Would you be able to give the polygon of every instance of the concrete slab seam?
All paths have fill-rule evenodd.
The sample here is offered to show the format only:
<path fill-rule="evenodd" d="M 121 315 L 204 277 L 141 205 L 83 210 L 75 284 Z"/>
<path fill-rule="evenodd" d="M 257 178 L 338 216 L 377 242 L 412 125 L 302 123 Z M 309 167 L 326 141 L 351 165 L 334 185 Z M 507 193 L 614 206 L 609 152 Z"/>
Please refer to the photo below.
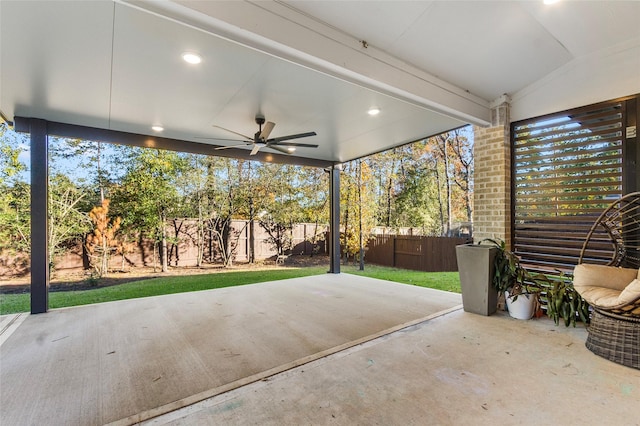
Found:
<path fill-rule="evenodd" d="M 3 322 L 7 322 L 0 331 L 0 346 L 12 335 L 25 320 L 29 315 L 25 313 L 19 313 L 4 321 L 0 321 L 0 325 Z"/>

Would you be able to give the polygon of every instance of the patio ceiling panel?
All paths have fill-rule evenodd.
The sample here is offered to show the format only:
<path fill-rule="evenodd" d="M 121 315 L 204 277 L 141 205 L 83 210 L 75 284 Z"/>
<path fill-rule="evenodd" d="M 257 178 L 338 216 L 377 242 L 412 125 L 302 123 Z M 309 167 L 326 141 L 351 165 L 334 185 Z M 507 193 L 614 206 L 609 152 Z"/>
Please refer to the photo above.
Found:
<path fill-rule="evenodd" d="M 97 1 L 84 3 L 50 2 L 11 2 L 2 4 L 2 111 L 7 117 L 35 117 L 57 122 L 158 137 L 150 128 L 157 123 L 166 130 L 160 135 L 180 145 L 180 140 L 207 145 L 235 145 L 236 135 L 212 126 L 220 126 L 251 137 L 256 130 L 255 113 L 261 113 L 276 124 L 272 137 L 314 131 L 318 135 L 299 141 L 321 145 L 318 149 L 298 148 L 291 162 L 306 163 L 305 158 L 342 162 L 461 126 L 467 122 L 433 111 L 425 106 L 325 73 L 230 39 L 216 25 L 209 25 L 214 18 L 199 16 L 203 22 L 196 26 L 183 15 L 160 14 L 148 9 L 156 4 Z M 193 67 L 181 60 L 181 54 L 188 50 L 203 56 L 202 64 Z M 384 110 L 380 117 L 370 117 L 365 113 L 373 105 Z M 18 25 L 16 17 L 29 18 L 30 26 Z M 46 95 L 28 96 L 41 87 Z M 41 28 L 33 33 L 29 28 Z M 190 10 L 180 9 L 184 15 Z"/>
<path fill-rule="evenodd" d="M 381 1 L 309 1 L 285 0 L 288 6 L 332 28 L 336 28 L 350 36 L 368 41 L 370 48 L 378 48 L 411 65 L 488 100 L 493 100 L 505 93 L 513 94 L 575 59 L 611 47 L 640 36 L 640 28 L 637 23 L 640 16 L 640 1 L 595 1 L 583 2 L 575 1 L 546 5 L 541 1 L 506 2 L 502 1 L 395 1 L 391 2 Z"/>
<path fill-rule="evenodd" d="M 9 2 L 0 3 L 0 65 L 0 110 L 11 119 L 15 116 L 39 117 L 54 121 L 81 122 L 87 126 L 108 127 L 110 93 L 109 89 L 112 23 L 114 4 L 107 2 Z M 26 9 L 24 3 L 32 3 Z"/>
<path fill-rule="evenodd" d="M 392 47 L 399 57 L 415 58 L 417 66 L 437 76 L 446 76 L 447 80 L 485 99 L 493 100 L 505 93 L 511 93 L 557 68 L 572 59 L 569 52 L 516 2 L 503 2 L 498 6 L 487 7 L 483 2 L 438 2 L 415 22 Z M 416 56 L 416 40 L 420 40 L 424 55 Z"/>
<path fill-rule="evenodd" d="M 574 1 L 572 2 L 560 2 L 551 9 L 545 8 L 542 2 L 522 2 L 522 7 L 529 13 L 552 35 L 576 58 L 615 46 L 626 41 L 640 36 L 640 27 L 638 23 L 640 16 L 640 1 Z"/>
<path fill-rule="evenodd" d="M 514 91 L 572 59 L 571 54 L 517 2 L 471 2 L 467 1 L 445 2 L 375 2 L 365 1 L 349 2 L 346 6 L 341 2 L 331 2 L 286 1 L 290 5 L 335 27 L 341 28 L 356 37 L 366 39 L 369 43 L 415 66 L 485 99 L 492 100 L 503 94 Z M 352 19 L 360 13 L 364 18 L 356 22 Z"/>
<path fill-rule="evenodd" d="M 171 138 L 184 138 L 198 135 L 237 139 L 236 135 L 215 130 L 211 127 L 213 120 L 234 98 L 240 88 L 253 78 L 271 58 L 249 49 L 239 49 L 232 43 L 174 22 L 121 4 L 116 4 L 116 17 L 114 25 L 113 74 L 111 109 L 111 129 L 139 133 L 146 133 L 153 123 L 161 124 L 166 130 L 162 135 Z M 244 105 L 245 112 L 228 125 L 233 129 L 244 130 L 237 122 L 239 118 L 246 118 L 251 124 L 256 105 Z M 180 58 L 184 52 L 195 52 L 203 57 L 203 63 L 196 66 L 187 63 Z M 246 132 L 250 137 L 256 130 Z"/>

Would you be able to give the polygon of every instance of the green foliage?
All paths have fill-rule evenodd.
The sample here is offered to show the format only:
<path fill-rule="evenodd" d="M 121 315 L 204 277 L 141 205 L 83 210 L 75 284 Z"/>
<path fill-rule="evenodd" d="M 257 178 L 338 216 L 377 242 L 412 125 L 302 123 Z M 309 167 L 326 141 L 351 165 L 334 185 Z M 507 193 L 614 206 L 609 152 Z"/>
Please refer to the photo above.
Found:
<path fill-rule="evenodd" d="M 532 273 L 527 270 L 520 264 L 519 259 L 515 254 L 507 249 L 504 241 L 497 239 L 484 239 L 480 243 L 487 241 L 499 249 L 495 261 L 495 274 L 493 278 L 493 283 L 496 289 L 501 292 L 509 290 L 510 296 L 515 298 L 524 292 L 537 294 L 541 301 L 546 302 L 547 315 L 554 320 L 556 326 L 562 318 L 566 326 L 571 325 L 575 327 L 576 319 L 580 319 L 585 324 L 589 324 L 589 306 L 573 287 L 572 277 L 560 272 L 556 275 L 552 274 Z"/>
<path fill-rule="evenodd" d="M 557 326 L 562 318 L 566 327 L 570 325 L 575 327 L 577 318 L 587 325 L 590 321 L 589 305 L 573 287 L 573 277 L 560 272 L 558 275 L 548 274 L 539 274 L 535 277 L 536 281 L 541 287 L 545 293 L 545 299 L 547 303 L 547 315 L 554 320 Z"/>
<path fill-rule="evenodd" d="M 275 246 L 287 247 L 291 226 L 297 222 L 327 224 L 329 219 L 329 195 L 328 174 L 322 169 L 273 164 L 123 146 L 81 140 L 51 137 L 50 142 L 50 193 L 52 233 L 50 237 L 51 258 L 65 250 L 69 244 L 84 237 L 89 230 L 88 212 L 106 198 L 111 199 L 111 215 L 122 217 L 121 237 L 137 242 L 141 236 L 171 243 L 165 229 L 165 221 L 170 218 L 197 218 L 197 225 L 190 235 L 179 235 L 173 243 L 189 237 L 199 249 L 198 262 L 220 260 L 227 266 L 233 258 L 239 232 L 228 227 L 231 219 L 261 219 L 275 229 L 271 241 Z M 347 255 L 352 256 L 359 252 L 361 228 L 365 243 L 373 227 L 380 225 L 395 227 L 417 227 L 427 234 L 442 234 L 449 216 L 462 217 L 455 206 L 466 205 L 457 188 L 457 182 L 470 170 L 458 152 L 456 141 L 468 142 L 458 131 L 447 135 L 448 170 L 433 138 L 345 164 L 341 179 L 341 222 L 344 227 L 343 244 Z M 5 124 L 0 124 L 0 250 L 29 254 L 29 187 L 24 174 L 26 167 L 19 159 L 28 144 L 28 137 L 10 131 Z M 211 235 L 218 240 L 219 252 L 204 260 L 204 235 Z M 323 237 L 321 225 L 306 237 L 313 242 Z M 448 192 L 444 184 L 450 180 L 454 185 Z M 447 205 L 453 206 L 452 214 L 447 213 Z"/>
<path fill-rule="evenodd" d="M 446 235 L 456 222 L 471 222 L 473 195 L 472 189 L 473 163 L 473 141 L 467 137 L 470 133 L 466 130 L 459 129 L 371 156 L 366 160 L 371 166 L 374 178 L 371 184 L 375 193 L 377 224 L 388 228 L 409 227 L 420 228 L 424 235 Z"/>
<path fill-rule="evenodd" d="M 49 198 L 49 263 L 52 268 L 55 267 L 54 262 L 55 256 L 62 253 L 68 245 L 75 241 L 80 240 L 91 228 L 91 221 L 86 213 L 79 207 L 82 200 L 86 195 L 83 189 L 74 184 L 68 176 L 61 174 L 56 174 L 50 177 Z"/>
<path fill-rule="evenodd" d="M 376 202 L 373 190 L 374 184 L 374 178 L 371 166 L 365 161 L 353 161 L 343 165 L 343 171 L 341 175 L 341 224 L 343 228 L 341 242 L 345 257 L 355 256 L 359 253 L 361 235 L 364 246 L 368 240 L 373 228 L 377 225 L 376 218 Z"/>
<path fill-rule="evenodd" d="M 0 251 L 15 253 L 29 252 L 30 248 L 29 240 L 30 216 L 30 187 L 24 180 L 22 174 L 26 169 L 25 165 L 19 161 L 20 154 L 25 151 L 23 137 L 13 132 L 3 121 L 0 125 Z"/>
<path fill-rule="evenodd" d="M 0 183 L 0 249 L 15 253 L 30 253 L 30 187 L 26 182 L 16 179 L 11 185 L 6 182 Z"/>
<path fill-rule="evenodd" d="M 522 293 L 538 293 L 541 289 L 532 281 L 532 277 L 524 267 L 520 263 L 518 256 L 514 253 L 507 249 L 505 241 L 498 239 L 484 239 L 478 243 L 488 242 L 498 249 L 498 253 L 496 256 L 494 265 L 495 269 L 493 280 L 493 284 L 498 292 L 502 292 L 509 291 L 509 295 L 515 299 Z"/>
<path fill-rule="evenodd" d="M 0 122 L 0 182 L 4 182 L 9 179 L 14 178 L 21 172 L 26 171 L 26 166 L 18 160 L 20 155 L 24 150 L 24 137 L 13 132 L 5 122 Z"/>
<path fill-rule="evenodd" d="M 438 189 L 432 172 L 424 167 L 417 167 L 408 169 L 402 190 L 395 199 L 396 207 L 396 212 L 393 225 L 398 226 L 407 226 L 421 228 L 423 235 L 438 235 L 442 234 L 442 225 L 439 219 L 440 215 L 437 193 Z"/>
<path fill-rule="evenodd" d="M 180 206 L 180 201 L 176 187 L 174 183 L 185 167 L 185 161 L 176 153 L 167 151 L 146 149 L 122 148 L 124 156 L 122 163 L 125 168 L 125 173 L 119 184 L 112 189 L 112 206 L 113 214 L 122 217 L 122 227 L 132 232 L 141 232 L 146 235 L 159 240 L 161 236 L 164 219 Z"/>

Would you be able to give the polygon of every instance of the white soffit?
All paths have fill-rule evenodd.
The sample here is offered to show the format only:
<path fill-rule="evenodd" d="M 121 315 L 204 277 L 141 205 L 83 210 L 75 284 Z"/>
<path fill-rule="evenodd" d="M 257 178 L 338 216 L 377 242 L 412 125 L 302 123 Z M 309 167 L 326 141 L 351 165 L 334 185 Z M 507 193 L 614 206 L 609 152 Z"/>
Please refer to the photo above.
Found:
<path fill-rule="evenodd" d="M 274 1 L 243 2 L 233 1 L 181 1 L 157 3 L 133 0 L 130 3 L 156 12 L 275 56 L 341 79 L 452 117 L 466 122 L 488 126 L 490 114 L 487 101 L 445 81 L 437 78 L 372 46 L 364 47 L 360 40 L 301 13 L 282 2 Z"/>
<path fill-rule="evenodd" d="M 294 156 L 341 162 L 390 148 L 464 125 L 465 121 L 435 112 L 414 100 L 404 99 L 298 64 L 252 46 L 248 47 L 203 27 L 121 2 L 0 2 L 2 25 L 2 89 L 0 109 L 11 119 L 15 116 L 41 118 L 52 121 L 155 136 L 150 127 L 155 124 L 163 125 L 163 137 L 219 145 L 236 145 L 233 141 L 212 140 L 207 138 L 235 139 L 236 135 L 212 127 L 216 125 L 251 136 L 258 129 L 253 116 L 259 112 L 275 123 L 274 137 L 316 130 L 318 135 L 298 142 L 319 144 L 319 149 L 298 148 Z M 183 51 L 196 51 L 204 58 L 197 68 L 184 63 L 181 58 Z M 377 117 L 370 117 L 365 112 L 374 104 L 384 111 Z M 192 13 L 202 20 L 201 13 L 186 10 L 187 14 Z M 239 32 L 253 40 L 256 36 Z M 223 31 L 229 24 L 219 23 Z M 206 24 L 213 18 L 203 17 Z M 262 40 L 268 47 L 275 44 Z"/>
<path fill-rule="evenodd" d="M 13 116 L 44 117 L 52 121 L 82 122 L 89 126 L 108 127 L 110 90 L 109 83 L 111 68 L 111 40 L 114 4 L 110 2 L 20 2 L 3 1 L 0 5 L 1 59 L 0 79 L 2 83 L 0 97 L 0 107 L 10 120 Z"/>

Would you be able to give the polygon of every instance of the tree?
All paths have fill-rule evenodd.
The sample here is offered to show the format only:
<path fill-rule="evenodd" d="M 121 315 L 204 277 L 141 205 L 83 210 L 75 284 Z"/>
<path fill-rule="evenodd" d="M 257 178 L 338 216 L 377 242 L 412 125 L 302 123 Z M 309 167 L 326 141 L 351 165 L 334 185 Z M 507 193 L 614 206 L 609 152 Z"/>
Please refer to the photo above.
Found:
<path fill-rule="evenodd" d="M 249 263 L 255 263 L 255 221 L 257 217 L 257 212 L 261 211 L 264 207 L 264 195 L 266 191 L 265 187 L 269 185 L 270 181 L 259 181 L 256 169 L 260 169 L 260 164 L 255 164 L 251 161 L 239 161 L 239 183 L 238 192 L 239 198 L 238 203 L 240 215 L 248 220 L 248 238 L 249 242 L 248 253 L 248 259 Z"/>
<path fill-rule="evenodd" d="M 188 237 L 197 248 L 196 263 L 197 268 L 203 266 L 205 250 L 205 234 L 206 220 L 210 215 L 207 194 L 207 164 L 210 158 L 202 155 L 192 154 L 188 154 L 184 156 L 185 162 L 185 168 L 176 183 L 178 185 L 180 194 L 183 199 L 181 205 L 183 210 L 177 214 L 180 216 L 196 219 L 196 227 L 176 228 L 176 238 L 180 232 Z"/>
<path fill-rule="evenodd" d="M 453 179 L 460 192 L 459 196 L 463 199 L 464 213 L 466 213 L 466 221 L 472 222 L 473 196 L 473 167 L 474 163 L 473 150 L 473 145 L 460 129 L 451 132 L 453 135 L 453 140 L 450 146 L 453 153 L 453 158 L 454 170 Z"/>
<path fill-rule="evenodd" d="M 428 144 L 437 159 L 444 163 L 444 183 L 446 190 L 445 194 L 447 213 L 447 235 L 451 229 L 453 220 L 472 222 L 472 186 L 473 164 L 473 152 L 472 145 L 461 129 L 457 129 L 428 139 Z"/>
<path fill-rule="evenodd" d="M 407 175 L 403 183 L 403 186 L 396 199 L 397 212 L 396 223 L 405 225 L 404 226 L 420 228 L 422 235 L 440 235 L 442 231 L 441 213 L 438 202 L 438 183 L 433 170 L 427 162 L 423 162 L 420 166 L 413 167 L 407 171 Z"/>
<path fill-rule="evenodd" d="M 120 227 L 121 217 L 109 218 L 109 199 L 104 199 L 100 206 L 96 206 L 89 212 L 89 216 L 93 224 L 94 228 L 92 232 L 87 237 L 85 245 L 90 258 L 91 264 L 98 276 L 102 276 L 108 272 L 109 259 L 112 252 L 118 249 L 118 242 L 115 235 Z"/>
<path fill-rule="evenodd" d="M 323 169 L 307 167 L 302 167 L 299 171 L 301 198 L 300 196 L 301 222 L 314 223 L 314 228 L 312 233 L 304 237 L 314 248 L 319 241 L 324 239 L 325 226 L 321 226 L 329 223 L 329 186 L 328 173 Z M 313 249 L 309 254 L 314 255 Z"/>
<path fill-rule="evenodd" d="M 49 185 L 49 222 L 48 226 L 49 234 L 48 240 L 49 248 L 49 264 L 52 269 L 55 267 L 55 256 L 62 253 L 66 248 L 82 240 L 82 237 L 90 230 L 91 222 L 87 214 L 80 209 L 80 203 L 86 195 L 82 188 L 77 186 L 66 176 L 62 174 L 55 174 L 50 178 Z"/>
<path fill-rule="evenodd" d="M 274 245 L 279 255 L 292 248 L 292 236 L 291 232 L 294 224 L 302 221 L 303 215 L 300 201 L 302 197 L 300 167 L 289 165 L 264 164 L 259 170 L 261 186 L 260 191 L 264 195 L 260 197 L 259 212 L 259 223 L 269 235 L 268 242 Z"/>
<path fill-rule="evenodd" d="M 0 252 L 7 251 L 14 254 L 21 253 L 28 253 L 30 249 L 30 188 L 23 175 L 27 168 L 19 159 L 20 155 L 25 151 L 25 142 L 22 136 L 13 132 L 3 121 L 0 125 Z"/>
<path fill-rule="evenodd" d="M 376 203 L 373 172 L 367 161 L 353 161 L 344 164 L 341 176 L 341 222 L 343 229 L 341 241 L 346 263 L 349 257 L 355 258 L 360 249 L 360 237 L 362 236 L 364 240 L 368 240 L 372 230 L 377 225 L 376 218 Z M 362 177 L 359 179 L 360 173 Z"/>
<path fill-rule="evenodd" d="M 88 183 L 92 188 L 91 205 L 102 202 L 105 198 L 105 194 L 111 178 L 107 165 L 104 143 L 97 141 L 90 141 L 79 139 L 61 138 L 51 137 L 49 144 L 50 157 L 49 164 L 50 169 L 69 176 L 79 174 L 83 177 L 79 178 L 80 183 Z M 119 167 L 121 158 L 118 158 L 116 167 Z M 82 173 L 77 172 L 82 169 Z"/>
<path fill-rule="evenodd" d="M 177 211 L 181 211 L 181 200 L 175 184 L 176 180 L 185 168 L 185 159 L 173 152 L 154 149 L 143 149 L 123 147 L 120 161 L 125 167 L 125 173 L 119 184 L 112 189 L 112 205 L 116 214 L 122 218 L 122 227 L 129 232 L 137 233 L 141 237 L 145 236 L 153 238 L 154 244 L 154 269 L 156 264 L 158 247 L 163 272 L 168 271 L 167 240 L 166 222 L 168 217 Z"/>

